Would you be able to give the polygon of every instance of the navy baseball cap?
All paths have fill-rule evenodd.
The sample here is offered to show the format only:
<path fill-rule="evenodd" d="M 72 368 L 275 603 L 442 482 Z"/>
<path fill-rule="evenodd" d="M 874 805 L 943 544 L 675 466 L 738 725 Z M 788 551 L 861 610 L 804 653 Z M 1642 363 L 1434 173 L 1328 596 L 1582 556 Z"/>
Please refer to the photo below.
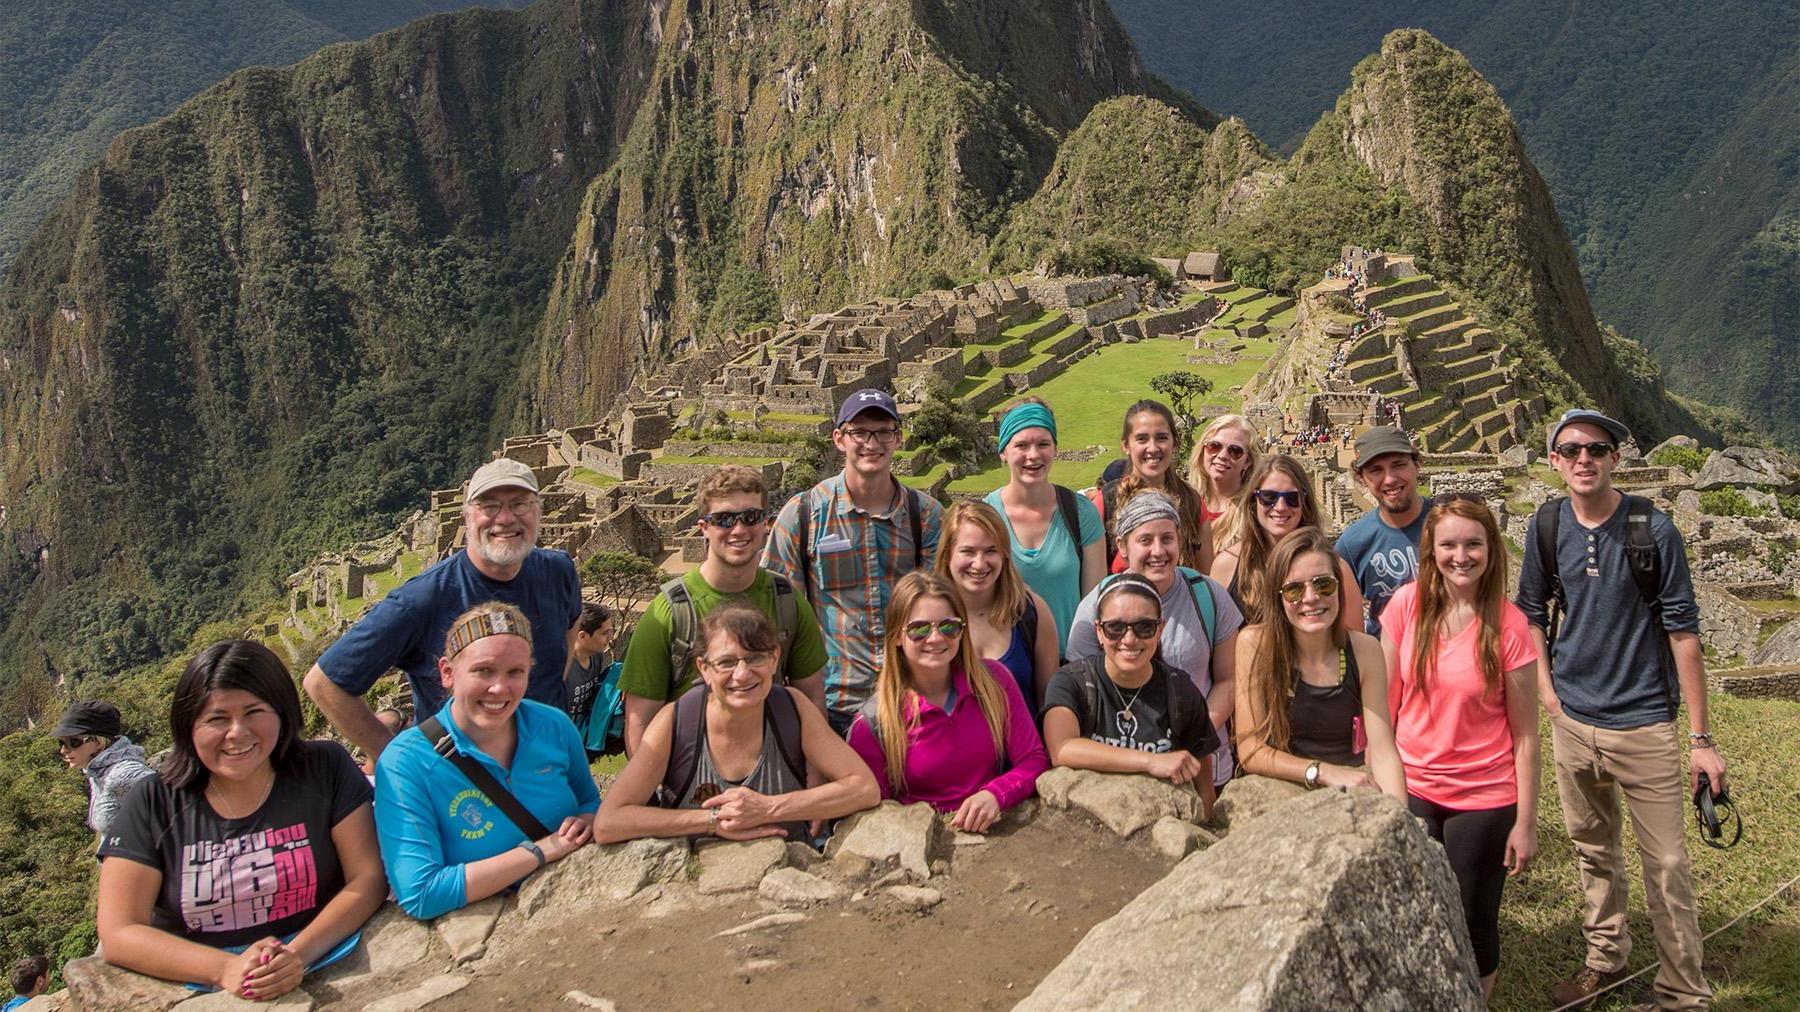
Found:
<path fill-rule="evenodd" d="M 867 388 L 857 391 L 848 396 L 838 410 L 835 426 L 841 427 L 853 418 L 866 411 L 878 411 L 888 415 L 898 422 L 900 417 L 896 403 L 891 395 L 885 391 L 875 388 Z"/>

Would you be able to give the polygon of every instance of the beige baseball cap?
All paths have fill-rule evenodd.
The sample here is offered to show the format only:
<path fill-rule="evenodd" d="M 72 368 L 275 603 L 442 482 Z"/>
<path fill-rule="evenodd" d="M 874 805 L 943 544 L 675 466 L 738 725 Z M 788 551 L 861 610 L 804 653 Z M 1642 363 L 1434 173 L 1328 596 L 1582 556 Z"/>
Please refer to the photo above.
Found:
<path fill-rule="evenodd" d="M 474 472 L 469 482 L 466 497 L 471 502 L 492 489 L 508 487 L 522 488 L 534 493 L 539 492 L 539 486 L 531 468 L 519 461 L 501 456 L 485 464 Z"/>

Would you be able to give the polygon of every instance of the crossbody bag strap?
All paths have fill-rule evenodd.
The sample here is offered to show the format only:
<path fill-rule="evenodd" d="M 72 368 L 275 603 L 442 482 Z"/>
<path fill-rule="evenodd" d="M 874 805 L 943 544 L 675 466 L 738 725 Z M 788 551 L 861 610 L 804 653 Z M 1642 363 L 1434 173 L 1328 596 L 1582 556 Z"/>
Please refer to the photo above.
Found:
<path fill-rule="evenodd" d="M 509 818 L 531 840 L 538 840 L 550 835 L 550 831 L 506 788 L 476 759 L 460 752 L 440 720 L 434 715 L 419 724 L 419 728 L 436 753 L 450 762 L 479 790 Z"/>

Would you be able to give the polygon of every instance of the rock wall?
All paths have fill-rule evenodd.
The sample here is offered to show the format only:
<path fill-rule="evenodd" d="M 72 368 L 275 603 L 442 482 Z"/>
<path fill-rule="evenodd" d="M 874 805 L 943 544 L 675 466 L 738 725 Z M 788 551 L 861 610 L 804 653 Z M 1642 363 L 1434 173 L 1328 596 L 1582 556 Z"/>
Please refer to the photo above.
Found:
<path fill-rule="evenodd" d="M 1440 846 L 1430 840 L 1404 808 L 1382 795 L 1327 792 L 1310 794 L 1245 823 L 1220 843 L 1186 859 L 1173 872 L 1088 934 L 1017 1008 L 1019 1012 L 1156 1008 L 1226 1010 L 1483 1010 L 1455 881 Z"/>

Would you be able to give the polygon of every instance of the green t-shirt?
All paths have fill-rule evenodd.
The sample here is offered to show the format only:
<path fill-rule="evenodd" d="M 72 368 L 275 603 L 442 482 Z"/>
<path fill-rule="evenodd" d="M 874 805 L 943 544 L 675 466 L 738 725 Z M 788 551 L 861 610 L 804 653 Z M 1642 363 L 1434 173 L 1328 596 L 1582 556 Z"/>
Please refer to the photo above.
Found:
<path fill-rule="evenodd" d="M 658 594 L 632 632 L 620 676 L 619 689 L 630 696 L 663 700 L 675 699 L 693 685 L 699 674 L 693 664 L 678 675 L 670 673 L 671 605 L 665 594 Z M 810 677 L 827 665 L 827 653 L 815 615 L 798 586 L 795 590 L 797 626 L 791 651 L 786 651 L 782 665 L 783 680 L 790 683 Z M 696 636 L 700 619 L 729 599 L 744 598 L 759 608 L 779 626 L 772 575 L 766 570 L 759 570 L 752 585 L 744 593 L 726 594 L 712 588 L 696 568 L 683 575 L 682 580 L 696 612 Z"/>

